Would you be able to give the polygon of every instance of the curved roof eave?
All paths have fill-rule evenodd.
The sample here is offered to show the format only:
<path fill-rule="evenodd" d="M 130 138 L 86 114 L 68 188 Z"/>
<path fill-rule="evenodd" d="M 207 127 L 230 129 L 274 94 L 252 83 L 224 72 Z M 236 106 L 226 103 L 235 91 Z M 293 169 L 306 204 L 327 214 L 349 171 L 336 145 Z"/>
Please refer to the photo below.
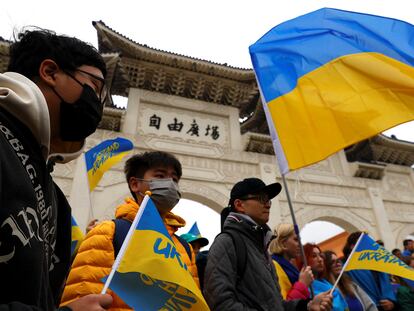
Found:
<path fill-rule="evenodd" d="M 152 48 L 134 41 L 131 39 L 117 32 L 101 21 L 92 22 L 98 33 L 98 39 L 99 49 L 112 48 L 114 52 L 122 52 L 106 45 L 112 45 L 113 41 L 120 40 L 132 50 L 129 51 L 135 51 L 135 56 L 139 55 L 143 60 L 156 61 L 161 64 L 172 66 L 179 68 L 184 68 L 193 71 L 220 77 L 222 77 L 242 81 L 255 81 L 255 76 L 252 69 L 248 69 L 235 67 L 225 64 L 221 64 L 175 53 Z M 115 45 L 119 48 L 119 44 Z"/>

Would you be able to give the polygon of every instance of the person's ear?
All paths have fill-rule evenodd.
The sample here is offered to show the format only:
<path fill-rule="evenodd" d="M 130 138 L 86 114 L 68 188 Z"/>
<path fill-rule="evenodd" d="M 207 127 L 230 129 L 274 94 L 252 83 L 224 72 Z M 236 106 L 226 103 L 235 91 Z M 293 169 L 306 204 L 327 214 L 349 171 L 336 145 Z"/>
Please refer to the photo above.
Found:
<path fill-rule="evenodd" d="M 282 240 L 280 244 L 284 252 L 285 251 L 288 249 L 286 245 L 287 239 L 283 240 Z"/>
<path fill-rule="evenodd" d="M 141 185 L 141 181 L 136 178 L 137 177 L 130 177 L 129 182 L 128 182 L 130 190 L 135 193 L 141 192 L 140 191 Z"/>
<path fill-rule="evenodd" d="M 41 81 L 42 81 L 53 88 L 56 84 L 56 74 L 59 73 L 60 69 L 56 62 L 50 59 L 47 59 L 43 60 L 39 67 L 39 77 Z"/>
<path fill-rule="evenodd" d="M 241 213 L 245 213 L 245 210 L 243 205 L 243 201 L 239 199 L 235 199 L 234 202 L 234 207 L 235 211 Z"/>

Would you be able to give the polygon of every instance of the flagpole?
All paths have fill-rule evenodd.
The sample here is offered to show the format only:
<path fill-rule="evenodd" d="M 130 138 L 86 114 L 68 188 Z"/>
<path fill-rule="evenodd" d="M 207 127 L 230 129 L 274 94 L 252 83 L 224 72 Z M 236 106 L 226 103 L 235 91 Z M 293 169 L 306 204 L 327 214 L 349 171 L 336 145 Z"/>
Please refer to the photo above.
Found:
<path fill-rule="evenodd" d="M 330 292 L 330 294 L 331 296 L 333 292 L 338 284 L 340 279 L 344 272 L 346 268 L 349 263 L 349 262 L 352 257 L 352 256 L 357 248 L 361 240 L 365 233 L 363 232 L 362 232 L 358 240 L 350 254 L 347 259 L 339 275 Z"/>
<path fill-rule="evenodd" d="M 90 188 L 88 174 L 87 169 L 85 152 L 82 153 L 83 161 L 83 165 L 85 169 L 83 170 L 84 172 L 84 178 L 86 182 L 88 188 L 87 195 L 89 203 L 89 219 L 87 225 L 88 225 L 90 220 L 94 219 L 93 211 L 92 207 L 91 194 L 91 190 Z M 86 227 L 85 230 L 87 229 Z"/>
<path fill-rule="evenodd" d="M 287 198 L 289 208 L 292 219 L 294 230 L 298 238 L 299 243 L 304 267 L 307 267 L 307 261 L 304 250 L 303 245 L 301 241 L 300 235 L 299 228 L 297 224 L 295 215 L 288 188 L 285 177 L 286 172 L 281 167 L 287 165 L 285 157 L 283 155 L 283 162 L 276 154 L 283 154 L 280 144 L 275 144 L 275 141 L 278 141 L 276 130 L 273 123 L 272 118 L 268 109 L 265 98 L 262 91 L 261 86 L 258 79 L 255 71 L 254 71 L 259 91 L 261 98 L 262 104 L 269 129 L 270 135 L 271 135 L 275 153 L 276 158 L 279 165 L 280 170 L 283 184 Z M 314 297 L 314 293 L 313 288 L 311 283 L 309 287 L 311 293 L 311 297 Z"/>
<path fill-rule="evenodd" d="M 140 206 L 139 210 L 132 223 L 124 240 L 115 260 L 110 273 L 101 292 L 101 294 L 105 294 L 112 280 L 114 275 L 118 268 L 126 250 L 134 232 L 136 228 L 137 224 L 140 220 L 145 209 L 148 201 L 150 197 L 151 193 L 150 191 L 145 191 L 145 196 Z"/>
<path fill-rule="evenodd" d="M 296 219 L 291 200 L 290 195 L 285 177 L 285 174 L 281 174 L 282 178 L 282 180 L 285 191 L 292 220 L 294 228 L 294 230 L 297 236 L 300 247 L 303 264 L 304 267 L 307 267 L 308 265 L 303 245 L 301 241 L 300 233 L 298 225 Z M 309 286 L 311 294 L 311 297 L 314 297 L 314 293 L 313 288 L 311 283 Z"/>

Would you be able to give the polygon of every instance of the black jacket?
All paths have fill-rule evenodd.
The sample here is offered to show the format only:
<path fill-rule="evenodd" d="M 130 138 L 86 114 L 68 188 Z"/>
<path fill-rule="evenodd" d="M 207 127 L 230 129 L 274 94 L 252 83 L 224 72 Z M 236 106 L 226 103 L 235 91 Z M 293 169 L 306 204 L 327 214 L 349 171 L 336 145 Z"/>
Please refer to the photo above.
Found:
<path fill-rule="evenodd" d="M 54 183 L 48 169 L 38 141 L 34 136 L 31 130 L 5 110 L 0 107 L 0 285 L 0 310 L 55 310 L 58 305 L 70 264 L 71 220 L 69 205 L 63 193 Z"/>
<path fill-rule="evenodd" d="M 293 301 L 285 302 L 281 295 L 277 277 L 273 263 L 270 259 L 266 249 L 265 236 L 270 229 L 266 226 L 260 227 L 239 214 L 231 213 L 227 218 L 224 224 L 224 231 L 231 230 L 237 234 L 242 235 L 246 245 L 247 255 L 247 259 L 244 273 L 240 279 L 238 279 L 237 272 L 237 256 L 232 238 L 226 234 L 221 234 L 216 238 L 209 251 L 205 275 L 204 288 L 203 292 L 207 302 L 211 310 L 264 310 L 268 311 L 272 310 L 276 311 L 289 310 L 306 310 L 307 301 Z"/>

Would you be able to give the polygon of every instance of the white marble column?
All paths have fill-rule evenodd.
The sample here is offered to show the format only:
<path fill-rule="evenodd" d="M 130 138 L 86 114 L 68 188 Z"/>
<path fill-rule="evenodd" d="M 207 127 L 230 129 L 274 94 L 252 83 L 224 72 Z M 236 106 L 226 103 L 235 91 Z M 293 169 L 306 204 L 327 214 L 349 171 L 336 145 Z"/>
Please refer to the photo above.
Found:
<path fill-rule="evenodd" d="M 135 135 L 137 131 L 137 124 L 139 111 L 140 101 L 141 94 L 142 90 L 134 88 L 131 88 L 129 92 L 127 107 L 127 110 L 124 117 L 123 123 L 121 127 L 121 131 L 122 133 Z"/>
<path fill-rule="evenodd" d="M 388 218 L 383 202 L 380 190 L 379 189 L 370 187 L 368 190 L 369 195 L 372 202 L 372 205 L 376 221 L 377 232 L 379 233 L 381 239 L 384 243 L 386 249 L 391 249 L 395 247 L 395 240 Z"/>

